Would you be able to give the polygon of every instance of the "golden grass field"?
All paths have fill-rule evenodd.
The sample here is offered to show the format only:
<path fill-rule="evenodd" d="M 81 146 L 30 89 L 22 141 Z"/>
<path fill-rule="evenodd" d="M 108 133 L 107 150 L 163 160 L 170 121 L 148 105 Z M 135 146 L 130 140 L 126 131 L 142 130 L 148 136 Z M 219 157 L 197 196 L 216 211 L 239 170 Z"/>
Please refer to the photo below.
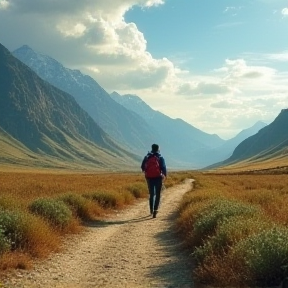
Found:
<path fill-rule="evenodd" d="M 28 202 L 37 197 L 42 197 L 46 196 L 50 197 L 54 197 L 60 194 L 69 192 L 81 194 L 86 193 L 93 192 L 97 190 L 112 191 L 118 191 L 136 183 L 146 184 L 144 177 L 142 173 L 133 173 L 129 172 L 117 173 L 98 173 L 81 172 L 77 173 L 73 172 L 46 171 L 40 170 L 38 171 L 32 170 L 28 172 L 15 171 L 17 172 L 8 172 L 0 171 L 0 185 L 1 197 L 7 197 L 24 203 Z M 189 172 L 176 172 L 170 174 L 166 182 L 166 186 L 170 186 L 178 183 L 179 179 L 183 179 Z"/>
<path fill-rule="evenodd" d="M 196 179 L 194 188 L 184 196 L 180 204 L 175 228 L 192 257 L 191 268 L 197 281 L 205 284 L 221 286 L 267 286 L 277 284 L 288 270 L 288 185 L 287 166 L 283 165 L 272 169 L 262 166 L 261 169 L 217 170 L 208 172 L 192 171 L 170 172 L 164 186 L 172 186 L 188 178 Z M 11 214 L 12 219 L 20 219 L 22 229 L 13 222 L 6 223 L 6 227 L 16 240 L 9 251 L 3 252 L 0 259 L 0 269 L 4 271 L 9 268 L 28 268 L 34 258 L 45 257 L 59 248 L 64 235 L 81 232 L 83 221 L 97 221 L 116 210 L 123 209 L 132 204 L 139 198 L 148 198 L 148 192 L 143 174 L 136 172 L 109 173 L 51 170 L 24 170 L 2 169 L 0 173 L 0 231 L 1 229 L 1 210 Z M 62 201 L 65 197 L 75 201 L 73 209 L 73 219 L 64 227 L 57 227 L 38 215 L 33 214 L 29 208 L 32 202 L 40 198 Z M 108 196 L 103 203 L 98 197 Z"/>
<path fill-rule="evenodd" d="M 286 169 L 281 168 L 269 170 L 263 170 L 256 172 L 247 171 L 224 173 L 203 173 L 195 172 L 193 176 L 195 180 L 195 188 L 184 196 L 179 209 L 180 213 L 177 222 L 178 230 L 193 258 L 194 272 L 195 279 L 202 283 L 217 286 L 248 287 L 278 286 L 288 271 L 288 177 Z"/>
<path fill-rule="evenodd" d="M 135 173 L 107 173 L 77 172 L 54 170 L 39 170 L 31 169 L 24 172 L 22 169 L 1 169 L 0 174 L 0 253 L 2 244 L 2 252 L 0 258 L 0 270 L 17 267 L 28 268 L 33 258 L 46 257 L 50 253 L 58 250 L 63 236 L 70 233 L 77 233 L 81 231 L 83 221 L 96 221 L 108 214 L 132 204 L 139 198 L 148 198 L 148 191 L 144 176 L 141 172 Z M 31 213 L 30 205 L 37 199 L 53 199 L 57 201 L 65 199 L 73 204 L 72 211 L 73 217 L 68 225 L 57 227 L 53 221 L 52 225 L 44 217 Z M 168 187 L 180 182 L 189 176 L 185 171 L 180 173 L 170 173 L 165 185 Z M 11 243 L 10 248 L 5 250 L 7 237 Z M 1 224 L 4 229 L 4 236 L 1 243 Z"/>
<path fill-rule="evenodd" d="M 197 181 L 202 187 L 205 193 L 209 193 L 214 196 L 217 195 L 221 195 L 230 199 L 235 199 L 261 206 L 264 210 L 267 217 L 272 218 L 278 222 L 288 226 L 288 213 L 284 212 L 288 210 L 288 174 L 251 174 L 246 174 L 235 175 L 231 174 L 224 174 L 220 175 L 214 174 L 200 174 L 195 177 Z"/>

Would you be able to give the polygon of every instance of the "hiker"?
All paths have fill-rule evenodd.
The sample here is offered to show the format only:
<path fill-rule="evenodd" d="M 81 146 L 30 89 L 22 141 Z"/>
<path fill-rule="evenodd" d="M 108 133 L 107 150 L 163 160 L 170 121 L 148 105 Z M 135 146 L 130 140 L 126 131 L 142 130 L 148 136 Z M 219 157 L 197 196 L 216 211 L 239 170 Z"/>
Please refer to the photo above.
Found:
<path fill-rule="evenodd" d="M 155 144 L 152 144 L 152 149 L 144 158 L 141 165 L 141 170 L 145 173 L 145 177 L 147 182 L 149 193 L 149 201 L 150 213 L 155 219 L 158 212 L 160 201 L 162 182 L 165 181 L 167 174 L 166 166 L 164 158 L 160 155 L 159 145 Z"/>

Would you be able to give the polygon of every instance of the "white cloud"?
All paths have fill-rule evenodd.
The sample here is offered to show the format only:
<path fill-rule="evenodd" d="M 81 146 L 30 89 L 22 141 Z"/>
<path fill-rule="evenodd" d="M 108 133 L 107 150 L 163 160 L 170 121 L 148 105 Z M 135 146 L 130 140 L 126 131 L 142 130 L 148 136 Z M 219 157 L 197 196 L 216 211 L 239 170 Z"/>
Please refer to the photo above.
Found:
<path fill-rule="evenodd" d="M 227 59 L 225 62 L 225 66 L 217 71 L 221 71 L 226 72 L 226 79 L 235 79 L 233 80 L 246 79 L 251 80 L 259 78 L 271 77 L 275 72 L 275 69 L 263 66 L 249 66 L 244 59 L 239 59 L 233 60 Z"/>
<path fill-rule="evenodd" d="M 145 6 L 149 7 L 153 6 L 157 6 L 165 3 L 163 2 L 165 1 L 159 0 L 148 0 L 147 2 L 146 0 Z"/>
<path fill-rule="evenodd" d="M 82 15 L 86 13 L 94 15 L 100 15 L 105 16 L 105 20 L 110 19 L 112 22 L 114 18 L 118 19 L 121 18 L 130 8 L 136 5 L 143 7 L 148 7 L 158 6 L 164 4 L 164 0 L 96 0 L 98 1 L 90 0 L 84 0 L 80 1 L 76 0 L 63 0 L 59 1 L 51 0 L 20 0 L 9 0 L 10 6 L 13 11 L 19 13 L 35 14 L 48 15 L 65 15 L 69 17 L 69 15 Z M 1 2 L 8 2 L 5 0 L 1 0 Z"/>
<path fill-rule="evenodd" d="M 248 95 L 246 96 L 256 95 L 272 88 L 269 85 L 275 81 L 277 72 L 275 69 L 265 66 L 252 66 L 248 65 L 244 59 L 239 59 L 233 60 L 227 59 L 224 66 L 219 69 L 215 69 L 215 73 L 219 73 L 219 77 L 223 77 L 223 81 L 226 85 L 230 87 L 230 90 L 237 94 Z"/>
<path fill-rule="evenodd" d="M 215 108 L 226 109 L 234 109 L 241 106 L 243 103 L 243 101 L 232 99 L 226 99 L 222 100 L 215 102 L 211 104 L 211 107 Z"/>
<path fill-rule="evenodd" d="M 69 37 L 73 37 L 77 38 L 81 37 L 84 33 L 86 29 L 86 27 L 84 24 L 80 23 L 75 24 L 72 26 L 70 26 L 70 23 L 62 23 L 62 25 L 58 25 L 57 28 L 64 36 Z"/>
<path fill-rule="evenodd" d="M 101 74 L 97 74 L 97 81 L 101 82 L 104 86 L 114 90 L 144 89 L 152 87 L 160 89 L 162 84 L 163 84 L 169 75 L 169 71 L 171 67 L 170 63 L 164 60 L 155 60 L 151 59 L 144 62 L 142 66 L 141 63 L 135 63 L 131 67 L 124 70 L 117 68 L 113 70 L 105 69 L 102 70 Z M 147 55 L 148 59 L 150 57 Z M 105 73 L 102 72 L 105 71 Z"/>
<path fill-rule="evenodd" d="M 204 95 L 208 95 L 213 96 L 211 95 L 225 94 L 229 92 L 230 92 L 230 88 L 225 85 L 221 83 L 214 83 L 201 82 L 194 84 L 188 83 L 184 83 L 178 87 L 178 89 L 177 94 L 191 96 L 191 97 L 195 96 Z"/>
<path fill-rule="evenodd" d="M 140 31 L 135 23 L 127 23 L 124 17 L 126 12 L 136 6 L 148 9 L 152 7 L 165 4 L 165 0 L 56 0 L 0 0 L 0 27 L 10 27 L 5 30 L 0 28 L 0 39 L 4 39 L 14 50 L 25 43 L 37 51 L 55 58 L 68 67 L 79 69 L 82 73 L 91 75 L 105 89 L 109 92 L 115 90 L 121 94 L 129 93 L 138 95 L 155 109 L 161 111 L 171 117 L 180 117 L 199 128 L 211 133 L 220 132 L 224 134 L 240 127 L 235 127 L 238 120 L 241 124 L 241 129 L 250 125 L 251 121 L 272 118 L 287 103 L 288 93 L 287 72 L 281 73 L 269 65 L 277 61 L 288 62 L 288 51 L 277 54 L 258 55 L 258 59 L 251 54 L 251 58 L 227 59 L 221 68 L 209 72 L 205 75 L 197 75 L 179 68 L 170 59 L 164 58 L 155 59 L 147 49 L 147 41 L 144 34 Z M 240 25 L 244 22 L 242 21 L 219 25 L 218 28 Z M 239 11 L 240 7 L 227 7 L 224 12 Z M 284 8 L 281 13 L 286 17 L 288 8 Z M 177 65 L 183 65 L 178 60 Z"/>
<path fill-rule="evenodd" d="M 281 12 L 284 17 L 286 16 L 287 18 L 288 14 L 288 8 L 284 8 L 284 10 L 283 8 Z"/>
<path fill-rule="evenodd" d="M 229 6 L 224 9 L 224 13 L 226 13 L 232 10 L 235 10 L 237 8 L 233 6 Z"/>
<path fill-rule="evenodd" d="M 242 9 L 242 6 L 228 6 L 224 9 L 223 13 L 232 13 L 233 16 L 238 15 L 235 13 Z"/>
<path fill-rule="evenodd" d="M 251 126 L 256 122 L 260 120 L 269 123 L 277 116 L 280 110 L 288 106 L 288 73 L 278 71 L 270 67 L 266 66 L 249 65 L 244 59 L 238 59 L 234 60 L 226 60 L 223 66 L 219 69 L 215 69 L 214 79 L 218 79 L 218 83 L 227 88 L 226 93 L 220 93 L 208 98 L 204 97 L 206 106 L 199 98 L 187 98 L 191 103 L 193 114 L 185 120 L 191 123 L 197 123 L 198 128 L 213 134 L 216 131 L 225 138 L 229 138 L 229 135 L 239 132 L 245 127 L 247 128 Z M 185 92 L 191 92 L 193 86 L 187 84 L 182 87 Z M 183 106 L 188 105 L 186 102 Z"/>
<path fill-rule="evenodd" d="M 282 62 L 287 62 L 288 60 L 288 51 L 283 51 L 283 52 L 275 54 L 269 54 L 268 53 L 267 58 L 271 60 L 276 60 Z"/>
<path fill-rule="evenodd" d="M 134 23 L 125 23 L 124 14 L 135 5 L 148 8 L 164 4 L 163 0 L 86 0 L 82 1 L 70 0 L 55 1 L 51 0 L 20 0 L 10 0 L 11 6 L 6 15 L 6 19 L 0 17 L 0 25 L 8 20 L 12 35 L 20 32 L 22 36 L 17 39 L 13 39 L 16 48 L 27 42 L 34 49 L 58 59 L 71 68 L 77 68 L 95 78 L 107 89 L 114 89 L 128 87 L 139 89 L 151 85 L 159 86 L 168 76 L 176 73 L 176 68 L 168 59 L 154 59 L 147 50 L 147 43 L 143 35 Z M 23 30 L 19 31 L 20 26 Z M 41 42 L 37 40 L 41 38 Z"/>
<path fill-rule="evenodd" d="M 6 0 L 0 0 L 0 10 L 3 9 L 3 10 L 8 8 L 9 6 L 9 2 Z"/>

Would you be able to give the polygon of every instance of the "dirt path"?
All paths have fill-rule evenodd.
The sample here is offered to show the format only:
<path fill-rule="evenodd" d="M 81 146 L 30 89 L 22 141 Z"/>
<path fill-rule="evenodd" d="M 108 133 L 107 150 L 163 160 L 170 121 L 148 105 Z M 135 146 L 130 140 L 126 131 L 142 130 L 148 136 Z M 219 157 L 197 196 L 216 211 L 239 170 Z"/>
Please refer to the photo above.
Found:
<path fill-rule="evenodd" d="M 65 249 L 61 253 L 55 254 L 40 264 L 36 264 L 31 271 L 15 271 L 9 280 L 4 281 L 5 287 L 10 288 L 83 288 L 107 287 L 112 288 L 116 287 L 125 288 L 155 288 L 186 288 L 193 287 L 191 272 L 187 264 L 189 256 L 182 252 L 172 227 L 176 209 L 179 202 L 184 193 L 190 189 L 192 184 L 191 180 L 163 191 L 159 213 L 156 219 L 152 219 L 149 214 L 148 201 L 144 200 L 101 223 L 91 225 L 83 234 L 71 237 L 65 243 Z"/>

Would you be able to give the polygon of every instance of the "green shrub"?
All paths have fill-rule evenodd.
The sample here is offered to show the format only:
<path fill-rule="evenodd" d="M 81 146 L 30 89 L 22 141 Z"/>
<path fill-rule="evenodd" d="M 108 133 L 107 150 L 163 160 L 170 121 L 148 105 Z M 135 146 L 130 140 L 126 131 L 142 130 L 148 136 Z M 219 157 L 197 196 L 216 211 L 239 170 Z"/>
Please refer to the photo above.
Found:
<path fill-rule="evenodd" d="M 43 198 L 39 198 L 31 203 L 29 206 L 30 211 L 33 213 L 41 216 L 46 220 L 53 225 L 55 225 L 60 228 L 63 228 L 69 224 L 72 219 L 72 212 L 63 201 L 55 200 L 56 199 Z"/>
<path fill-rule="evenodd" d="M 202 202 L 197 202 L 193 204 L 190 203 L 190 204 L 184 207 L 186 208 L 182 210 L 181 206 L 178 210 L 179 216 L 177 219 L 176 223 L 178 231 L 181 233 L 182 237 L 184 237 L 185 241 L 189 246 L 193 246 L 195 244 L 190 241 L 192 239 L 190 239 L 192 235 L 193 227 L 198 215 L 207 207 L 207 203 L 210 203 L 209 200 L 205 203 L 204 201 Z"/>
<path fill-rule="evenodd" d="M 37 256 L 46 255 L 48 251 L 50 251 L 57 247 L 59 242 L 57 237 L 55 233 L 54 234 L 48 224 L 40 218 L 25 211 L 23 211 L 13 210 L 15 211 L 0 209 L 0 254 L 7 251 L 12 250 L 10 251 L 18 250 L 25 251 L 29 253 L 33 256 Z"/>
<path fill-rule="evenodd" d="M 228 218 L 239 215 L 252 215 L 261 211 L 260 208 L 247 204 L 240 202 L 224 199 L 216 199 L 205 208 L 197 217 L 193 227 L 193 234 L 196 239 L 200 239 L 205 240 L 206 237 L 211 236 L 215 233 L 218 224 Z"/>
<path fill-rule="evenodd" d="M 148 193 L 147 187 L 146 183 L 134 183 L 134 184 L 127 187 L 127 190 L 136 198 L 142 198 L 147 197 Z"/>
<path fill-rule="evenodd" d="M 23 216 L 21 212 L 17 211 L 11 211 L 0 209 L 0 226 L 2 231 L 3 245 L 4 249 L 9 248 L 13 250 L 17 248 L 21 248 L 23 245 L 25 237 L 24 233 L 23 224 Z"/>
<path fill-rule="evenodd" d="M 270 221 L 265 220 L 262 214 L 259 213 L 253 216 L 249 215 L 239 215 L 226 218 L 218 224 L 214 235 L 207 238 L 204 242 L 202 246 L 196 248 L 193 254 L 195 261 L 197 265 L 201 265 L 207 258 L 213 256 L 211 255 L 219 256 L 223 255 L 228 252 L 231 247 L 232 247 L 241 240 L 245 239 L 249 236 L 259 233 L 263 231 L 271 228 L 272 224 Z"/>
<path fill-rule="evenodd" d="M 0 225 L 0 255 L 2 254 L 6 251 L 10 250 L 11 248 L 11 244 L 5 235 L 5 231 L 2 227 L 2 225 Z"/>
<path fill-rule="evenodd" d="M 288 229 L 286 228 L 274 226 L 273 228 L 251 236 L 239 242 L 233 250 L 233 255 L 235 259 L 242 259 L 242 263 L 239 263 L 239 267 L 243 269 L 245 277 L 248 277 L 248 284 L 260 286 L 269 286 L 278 285 L 284 277 L 286 273 L 285 268 L 288 264 Z"/>

